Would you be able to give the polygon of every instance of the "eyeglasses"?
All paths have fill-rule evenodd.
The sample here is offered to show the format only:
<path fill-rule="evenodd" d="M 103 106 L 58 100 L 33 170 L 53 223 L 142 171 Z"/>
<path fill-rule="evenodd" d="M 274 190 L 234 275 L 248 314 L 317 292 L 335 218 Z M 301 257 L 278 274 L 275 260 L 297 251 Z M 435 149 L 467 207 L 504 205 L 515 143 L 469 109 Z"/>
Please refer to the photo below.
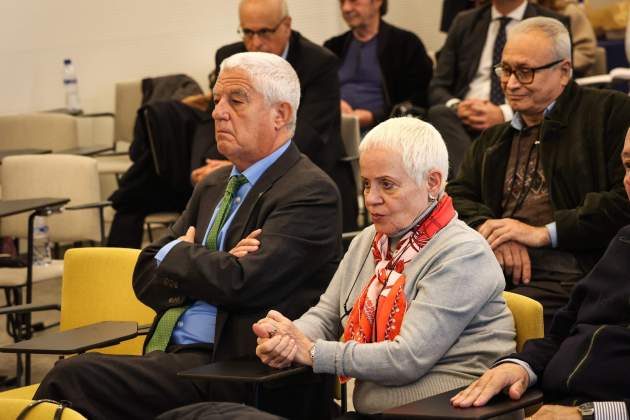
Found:
<path fill-rule="evenodd" d="M 535 68 L 523 67 L 518 67 L 514 69 L 507 65 L 502 63 L 500 63 L 494 66 L 494 71 L 497 76 L 504 81 L 508 80 L 512 74 L 514 74 L 519 83 L 523 85 L 531 84 L 537 71 L 548 69 L 564 61 L 564 59 L 560 59 Z"/>
<path fill-rule="evenodd" d="M 242 36 L 243 40 L 244 39 L 252 40 L 257 34 L 261 38 L 267 39 L 268 38 L 275 33 L 286 19 L 286 16 L 280 20 L 280 21 L 275 27 L 271 28 L 263 28 L 258 30 L 254 30 L 246 28 L 241 28 L 243 27 L 238 28 L 237 33 Z"/>

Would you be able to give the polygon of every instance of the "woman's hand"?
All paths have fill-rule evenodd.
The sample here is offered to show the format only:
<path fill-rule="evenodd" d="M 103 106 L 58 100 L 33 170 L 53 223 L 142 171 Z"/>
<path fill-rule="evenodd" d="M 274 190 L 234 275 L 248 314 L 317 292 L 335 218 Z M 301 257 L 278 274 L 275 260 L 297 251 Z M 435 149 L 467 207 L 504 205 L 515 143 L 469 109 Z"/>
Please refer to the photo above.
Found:
<path fill-rule="evenodd" d="M 309 339 L 297 328 L 293 322 L 277 311 L 271 310 L 267 315 L 267 317 L 252 325 L 253 332 L 258 336 L 258 345 L 255 352 L 262 362 L 270 366 L 279 368 L 288 366 L 294 361 L 303 365 L 312 366 L 312 361 L 310 355 L 310 351 L 314 343 Z"/>

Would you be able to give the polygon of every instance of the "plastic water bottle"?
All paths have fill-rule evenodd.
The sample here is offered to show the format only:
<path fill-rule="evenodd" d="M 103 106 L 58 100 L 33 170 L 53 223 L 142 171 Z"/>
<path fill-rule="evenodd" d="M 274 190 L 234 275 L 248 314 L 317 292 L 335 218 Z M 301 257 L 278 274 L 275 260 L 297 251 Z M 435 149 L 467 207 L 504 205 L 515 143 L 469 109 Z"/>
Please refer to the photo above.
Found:
<path fill-rule="evenodd" d="M 64 59 L 63 76 L 63 81 L 66 99 L 66 108 L 69 113 L 75 115 L 81 113 L 81 109 L 78 91 L 78 82 L 75 69 L 71 59 L 67 58 Z"/>
<path fill-rule="evenodd" d="M 43 266 L 50 264 L 52 260 L 51 257 L 51 249 L 49 239 L 49 230 L 47 222 L 47 217 L 43 216 L 37 216 L 34 218 L 33 235 L 33 259 L 34 265 Z"/>

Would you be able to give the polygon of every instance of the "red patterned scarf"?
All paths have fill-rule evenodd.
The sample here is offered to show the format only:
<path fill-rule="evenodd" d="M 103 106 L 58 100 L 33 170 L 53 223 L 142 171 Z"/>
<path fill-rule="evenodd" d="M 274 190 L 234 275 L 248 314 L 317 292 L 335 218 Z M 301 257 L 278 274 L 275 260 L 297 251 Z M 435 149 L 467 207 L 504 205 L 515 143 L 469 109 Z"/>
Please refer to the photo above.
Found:
<path fill-rule="evenodd" d="M 422 220 L 399 240 L 398 247 L 392 256 L 388 236 L 377 232 L 372 245 L 372 251 L 375 262 L 375 273 L 356 301 L 350 314 L 344 333 L 344 341 L 354 340 L 359 343 L 368 343 L 392 340 L 399 334 L 407 305 L 404 289 L 406 278 L 404 273 L 405 265 L 413 259 L 437 232 L 438 232 L 456 216 L 451 197 L 445 193 L 431 213 Z M 342 384 L 350 378 L 340 377 Z"/>

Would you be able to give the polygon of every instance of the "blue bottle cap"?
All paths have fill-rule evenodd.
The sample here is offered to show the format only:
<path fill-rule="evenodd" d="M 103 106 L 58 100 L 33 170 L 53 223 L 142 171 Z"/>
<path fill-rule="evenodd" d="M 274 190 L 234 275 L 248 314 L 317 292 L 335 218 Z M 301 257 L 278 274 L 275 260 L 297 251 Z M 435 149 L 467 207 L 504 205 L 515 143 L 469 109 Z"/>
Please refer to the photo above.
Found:
<path fill-rule="evenodd" d="M 73 63 L 72 62 L 72 60 L 70 58 L 66 58 L 66 60 L 65 58 L 63 62 L 65 66 L 66 65 Z"/>

